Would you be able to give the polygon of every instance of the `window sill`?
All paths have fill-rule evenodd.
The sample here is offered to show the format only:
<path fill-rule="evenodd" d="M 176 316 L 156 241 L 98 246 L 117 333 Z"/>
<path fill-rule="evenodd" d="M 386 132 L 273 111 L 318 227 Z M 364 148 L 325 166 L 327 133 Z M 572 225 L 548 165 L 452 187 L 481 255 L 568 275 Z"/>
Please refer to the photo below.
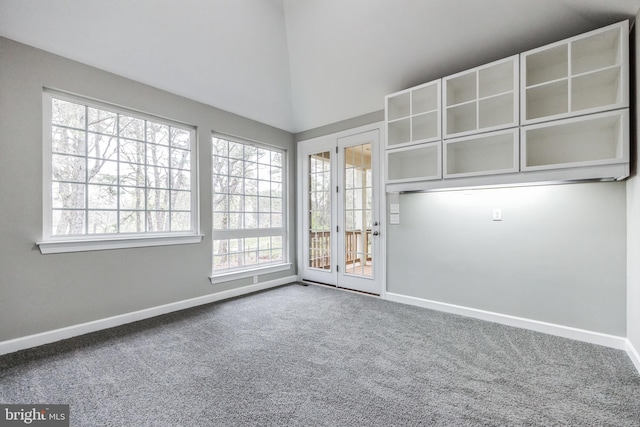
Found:
<path fill-rule="evenodd" d="M 213 275 L 209 278 L 212 284 L 216 284 L 244 278 L 267 274 L 283 271 L 290 270 L 292 266 L 290 262 L 281 264 L 271 265 L 237 271 L 226 272 Z"/>
<path fill-rule="evenodd" d="M 37 242 L 41 253 L 46 254 L 92 251 L 131 248 L 159 246 L 200 243 L 204 235 L 196 234 L 188 234 L 190 235 L 164 236 L 157 236 L 117 237 L 86 239 L 68 240 L 52 240 Z"/>

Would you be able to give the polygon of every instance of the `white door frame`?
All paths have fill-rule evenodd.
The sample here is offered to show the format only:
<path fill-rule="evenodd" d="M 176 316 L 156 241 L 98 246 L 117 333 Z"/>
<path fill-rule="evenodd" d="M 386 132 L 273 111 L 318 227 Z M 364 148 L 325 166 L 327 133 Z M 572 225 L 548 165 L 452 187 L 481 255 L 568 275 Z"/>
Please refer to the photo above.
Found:
<path fill-rule="evenodd" d="M 386 228 L 387 220 L 386 197 L 384 183 L 385 170 L 384 157 L 385 136 L 384 122 L 375 123 L 306 140 L 298 141 L 297 146 L 297 249 L 297 268 L 299 281 L 306 279 L 326 283 L 328 282 L 304 276 L 309 272 L 305 264 L 305 251 L 308 246 L 308 218 L 307 214 L 308 204 L 308 195 L 304 193 L 307 187 L 308 176 L 304 176 L 306 157 L 309 153 L 325 151 L 325 147 L 334 147 L 331 155 L 335 155 L 335 148 L 338 144 L 339 139 L 366 132 L 378 130 L 379 140 L 377 161 L 379 190 L 375 202 L 378 213 L 379 228 L 378 243 L 379 251 L 377 285 L 381 297 L 385 299 L 386 289 Z M 337 273 L 332 265 L 332 272 L 325 275 L 334 275 L 335 279 L 328 284 L 337 285 Z M 337 171 L 332 171 L 333 187 L 337 181 Z M 336 213 L 332 215 L 333 224 L 337 224 L 337 209 L 333 209 Z M 336 249 L 337 244 L 332 243 Z"/>

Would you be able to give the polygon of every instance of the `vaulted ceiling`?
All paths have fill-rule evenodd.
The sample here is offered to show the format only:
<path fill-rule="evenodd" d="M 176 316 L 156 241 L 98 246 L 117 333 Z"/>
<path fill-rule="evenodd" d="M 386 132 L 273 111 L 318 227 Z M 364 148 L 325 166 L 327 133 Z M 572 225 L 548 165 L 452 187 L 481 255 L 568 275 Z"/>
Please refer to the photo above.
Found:
<path fill-rule="evenodd" d="M 274 126 L 295 133 L 383 109 L 384 95 L 627 18 L 633 18 L 640 7 L 639 0 L 137 0 L 0 0 L 0 35 Z"/>

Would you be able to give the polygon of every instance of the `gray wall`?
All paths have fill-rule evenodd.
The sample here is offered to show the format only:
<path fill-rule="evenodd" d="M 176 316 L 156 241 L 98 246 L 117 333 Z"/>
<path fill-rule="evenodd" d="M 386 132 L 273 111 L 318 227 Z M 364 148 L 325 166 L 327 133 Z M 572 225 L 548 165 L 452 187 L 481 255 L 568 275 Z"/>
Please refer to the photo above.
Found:
<path fill-rule="evenodd" d="M 627 243 L 628 247 L 628 255 L 627 262 L 628 266 L 627 313 L 627 337 L 636 350 L 640 352 L 640 179 L 637 175 L 637 166 L 640 159 L 637 146 L 638 136 L 638 121 L 640 117 L 640 109 L 638 103 L 639 96 L 638 89 L 640 85 L 640 74 L 638 70 L 638 58 L 640 54 L 640 31 L 635 27 L 635 50 L 633 50 L 636 66 L 634 80 L 635 78 L 635 101 L 636 125 L 634 131 L 635 149 L 632 153 L 635 166 L 634 176 L 627 181 L 628 225 Z M 640 12 L 636 18 L 636 24 L 640 19 Z"/>
<path fill-rule="evenodd" d="M 351 118 L 335 123 L 304 131 L 295 134 L 295 140 L 298 142 L 343 131 L 378 122 L 383 121 L 385 117 L 384 110 L 378 111 Z"/>
<path fill-rule="evenodd" d="M 205 295 L 249 284 L 250 279 L 215 285 L 210 285 L 211 261 L 210 138 L 212 130 L 256 140 L 286 148 L 288 152 L 290 175 L 289 243 L 291 260 L 295 267 L 295 146 L 292 134 L 87 66 L 0 37 L 0 210 L 0 341 L 6 340 Z M 59 89 L 198 126 L 199 152 L 201 230 L 205 236 L 200 244 L 48 255 L 41 255 L 35 244 L 41 237 L 42 219 L 42 87 Z M 296 274 L 292 270 L 259 277 L 260 282 Z"/>
<path fill-rule="evenodd" d="M 626 205 L 625 182 L 619 183 L 594 183 L 464 191 L 405 194 L 399 196 L 401 225 L 387 225 L 388 243 L 387 285 L 389 292 L 619 336 L 626 336 L 625 302 L 626 298 Z M 502 208 L 503 221 L 492 221 L 492 208 Z"/>

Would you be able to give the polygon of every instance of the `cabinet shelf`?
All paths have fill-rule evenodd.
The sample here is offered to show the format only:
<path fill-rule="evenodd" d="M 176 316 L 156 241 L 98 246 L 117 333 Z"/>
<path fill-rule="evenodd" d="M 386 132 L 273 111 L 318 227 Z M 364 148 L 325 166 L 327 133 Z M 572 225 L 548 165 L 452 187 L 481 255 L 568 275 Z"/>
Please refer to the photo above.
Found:
<path fill-rule="evenodd" d="M 441 136 L 441 100 L 440 79 L 419 86 L 386 96 L 386 117 L 387 129 L 386 148 L 389 149 L 440 140 Z"/>
<path fill-rule="evenodd" d="M 441 166 L 441 142 L 419 145 L 391 150 L 386 151 L 386 170 L 387 172 L 386 183 L 395 183 L 439 179 L 442 177 Z"/>
<path fill-rule="evenodd" d="M 608 164 L 615 163 L 624 163 L 629 161 L 628 147 L 629 141 L 629 115 L 628 110 L 608 112 L 568 119 L 547 123 L 523 127 L 521 131 L 522 146 L 522 171 Z"/>
<path fill-rule="evenodd" d="M 561 45 L 537 53 L 533 53 L 528 56 L 526 62 L 526 87 L 541 84 L 568 77 L 568 45 Z"/>
<path fill-rule="evenodd" d="M 526 52 L 521 54 L 521 80 L 526 83 L 521 89 L 521 121 L 523 125 L 628 107 L 629 103 L 628 61 L 621 59 L 628 57 L 628 20 L 607 27 Z"/>
<path fill-rule="evenodd" d="M 462 188 L 481 186 L 561 182 L 590 179 L 620 180 L 629 176 L 630 117 L 629 106 L 629 21 L 612 25 L 390 95 L 386 97 L 386 191 L 427 191 L 431 189 Z"/>
<path fill-rule="evenodd" d="M 621 39 L 620 28 L 617 26 L 613 26 L 603 31 L 597 32 L 589 37 L 579 39 L 572 43 L 571 48 L 571 52 L 572 60 L 571 65 L 573 75 L 600 69 L 620 64 L 621 50 Z"/>
<path fill-rule="evenodd" d="M 511 57 L 463 72 L 443 79 L 444 101 L 446 108 L 443 127 L 446 139 L 518 126 L 519 120 L 517 110 L 519 103 L 518 77 L 519 57 L 516 55 Z"/>
<path fill-rule="evenodd" d="M 518 129 L 509 130 L 449 140 L 445 142 L 444 153 L 444 178 L 466 177 L 477 175 L 486 175 L 515 172 L 519 170 L 518 163 Z"/>

